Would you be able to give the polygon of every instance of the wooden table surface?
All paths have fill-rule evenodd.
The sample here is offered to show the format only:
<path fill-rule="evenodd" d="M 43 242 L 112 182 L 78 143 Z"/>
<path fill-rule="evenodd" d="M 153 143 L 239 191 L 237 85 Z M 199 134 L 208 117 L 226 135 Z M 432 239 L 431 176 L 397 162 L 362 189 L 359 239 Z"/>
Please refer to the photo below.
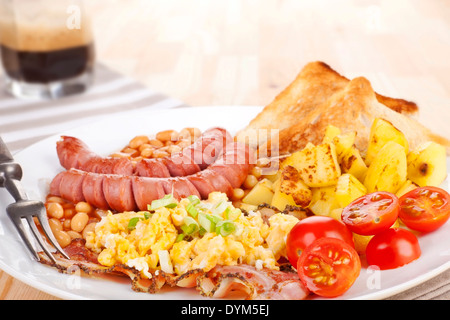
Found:
<path fill-rule="evenodd" d="M 390 1 L 386 0 L 332 0 L 310 1 L 288 0 L 158 0 L 95 0 L 88 4 L 93 17 L 98 61 L 113 69 L 138 80 L 154 90 L 179 99 L 193 106 L 222 105 L 265 105 L 291 81 L 306 63 L 316 60 L 324 61 L 346 77 L 365 76 L 371 82 L 375 90 L 385 95 L 415 101 L 420 107 L 419 120 L 444 136 L 450 137 L 450 8 L 449 0 Z M 0 299 L 57 299 L 19 281 L 0 271 Z"/>

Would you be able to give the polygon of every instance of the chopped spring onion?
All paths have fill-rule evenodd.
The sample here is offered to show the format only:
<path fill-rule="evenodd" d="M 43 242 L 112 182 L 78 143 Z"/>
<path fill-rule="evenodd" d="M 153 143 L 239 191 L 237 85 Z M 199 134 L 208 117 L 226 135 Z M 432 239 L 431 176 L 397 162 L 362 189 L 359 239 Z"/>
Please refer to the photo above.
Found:
<path fill-rule="evenodd" d="M 228 220 L 217 222 L 215 230 L 216 234 L 224 236 L 227 236 L 235 232 L 236 228 L 236 226 L 233 222 Z"/>
<path fill-rule="evenodd" d="M 206 217 L 210 216 L 204 213 L 199 213 L 198 216 L 198 222 L 203 229 L 207 232 L 213 232 L 215 229 L 215 223 Z"/>
<path fill-rule="evenodd" d="M 172 194 L 167 194 L 169 195 L 166 195 L 162 198 L 157 200 L 153 200 L 151 204 L 151 205 L 148 206 L 148 210 L 153 211 L 159 208 L 163 207 L 170 208 L 174 208 L 177 206 L 177 202 L 175 198 L 174 198 Z"/>
<path fill-rule="evenodd" d="M 201 236 L 205 235 L 207 231 L 202 227 L 200 227 L 199 234 Z"/>
<path fill-rule="evenodd" d="M 130 219 L 127 227 L 130 231 L 135 229 L 137 224 L 140 220 L 146 220 L 150 219 L 152 215 L 147 211 L 140 211 L 137 213 L 143 214 L 144 217 L 134 217 Z"/>
<path fill-rule="evenodd" d="M 212 213 L 215 214 L 220 214 L 224 212 L 229 206 L 230 203 L 226 201 L 221 201 L 212 209 Z"/>
<path fill-rule="evenodd" d="M 223 220 L 223 218 L 217 215 L 212 214 L 198 213 L 198 221 L 201 227 L 207 232 L 215 232 L 224 236 L 228 235 L 234 232 L 236 228 L 235 224 L 229 220 Z"/>
<path fill-rule="evenodd" d="M 195 195 L 191 195 L 189 196 L 188 197 L 188 198 L 191 204 L 194 206 L 200 203 L 200 199 L 196 196 Z"/>
<path fill-rule="evenodd" d="M 135 229 L 137 224 L 142 218 L 138 217 L 134 217 L 130 219 L 127 227 L 130 231 Z"/>
<path fill-rule="evenodd" d="M 182 234 L 178 234 L 178 235 L 175 242 L 179 242 L 183 240 L 185 236 L 185 234 L 181 233 Z"/>
<path fill-rule="evenodd" d="M 235 208 L 236 209 L 232 209 L 229 207 L 225 210 L 224 214 L 224 218 L 228 220 L 235 220 L 240 216 L 241 212 L 240 210 Z"/>
<path fill-rule="evenodd" d="M 200 202 L 200 203 L 196 205 L 196 209 L 198 210 L 207 211 L 211 211 L 213 207 L 213 204 L 208 202 Z"/>
<path fill-rule="evenodd" d="M 192 203 L 190 203 L 186 206 L 186 210 L 192 217 L 196 218 L 198 214 L 199 213 L 195 207 Z"/>
<path fill-rule="evenodd" d="M 147 219 L 151 218 L 152 215 L 149 213 L 151 212 L 145 211 L 143 212 L 144 216 L 144 217 L 147 221 Z"/>
<path fill-rule="evenodd" d="M 199 224 L 191 217 L 188 216 L 183 219 L 184 223 L 181 227 L 181 230 L 182 228 L 184 234 L 189 235 L 193 234 L 198 231 L 199 231 Z"/>
<path fill-rule="evenodd" d="M 210 220 L 212 223 L 217 224 L 218 222 L 223 220 L 224 219 L 220 216 L 216 214 L 206 214 L 206 218 Z"/>

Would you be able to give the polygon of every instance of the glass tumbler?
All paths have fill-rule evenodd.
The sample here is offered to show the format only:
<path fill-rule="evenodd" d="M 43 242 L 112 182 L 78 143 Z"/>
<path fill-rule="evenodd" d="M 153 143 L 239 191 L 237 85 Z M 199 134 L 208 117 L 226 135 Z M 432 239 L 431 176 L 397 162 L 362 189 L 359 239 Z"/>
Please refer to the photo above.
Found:
<path fill-rule="evenodd" d="M 57 98 L 85 91 L 92 82 L 94 63 L 94 44 L 90 19 L 84 7 L 82 0 L 0 0 L 0 50 L 7 91 L 19 98 Z"/>

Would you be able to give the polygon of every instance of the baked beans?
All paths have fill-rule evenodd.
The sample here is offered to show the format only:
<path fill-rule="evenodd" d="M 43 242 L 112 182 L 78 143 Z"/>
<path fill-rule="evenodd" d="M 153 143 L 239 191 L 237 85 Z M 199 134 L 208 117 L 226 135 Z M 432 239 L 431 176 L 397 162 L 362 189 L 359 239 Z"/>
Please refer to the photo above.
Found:
<path fill-rule="evenodd" d="M 78 232 L 82 232 L 86 226 L 89 220 L 89 216 L 87 213 L 83 212 L 78 212 L 78 213 L 74 215 L 74 216 L 71 220 L 70 226 L 72 230 Z"/>
<path fill-rule="evenodd" d="M 63 248 L 69 245 L 73 239 L 80 238 L 86 239 L 89 233 L 90 232 L 94 231 L 95 225 L 105 214 L 102 210 L 95 209 L 88 202 L 79 202 L 75 204 L 69 202 L 59 197 L 53 196 L 48 196 L 45 203 L 47 211 L 49 225 L 56 239 L 60 245 Z"/>
<path fill-rule="evenodd" d="M 166 130 L 164 131 L 158 132 L 156 135 L 156 139 L 162 142 L 175 141 L 177 141 L 179 136 L 179 134 L 177 131 L 173 130 Z"/>
<path fill-rule="evenodd" d="M 157 158 L 166 157 L 179 152 L 184 148 L 190 145 L 203 134 L 200 129 L 192 127 L 186 127 L 179 131 L 173 130 L 167 130 L 161 131 L 152 136 L 140 135 L 136 136 L 129 141 L 128 145 L 124 147 L 118 152 L 110 154 L 111 157 L 126 157 L 137 161 L 142 158 Z"/>
<path fill-rule="evenodd" d="M 67 232 L 61 230 L 60 232 L 54 233 L 54 235 L 57 241 L 60 245 L 63 248 L 67 246 L 71 243 L 72 239 Z"/>
<path fill-rule="evenodd" d="M 75 206 L 75 210 L 80 213 L 81 212 L 85 213 L 89 213 L 91 212 L 93 208 L 92 207 L 89 203 L 85 202 L 78 202 Z"/>
<path fill-rule="evenodd" d="M 56 219 L 61 219 L 64 215 L 64 209 L 60 203 L 56 202 L 49 202 L 47 206 L 47 211 L 49 216 Z"/>
<path fill-rule="evenodd" d="M 250 191 L 252 189 L 256 186 L 256 184 L 264 178 L 261 167 L 256 166 L 254 167 L 253 167 L 249 174 L 248 174 L 241 187 L 237 188 L 234 188 L 233 191 L 231 199 L 232 200 L 234 205 L 238 207 L 239 207 L 239 201 L 243 199 Z"/>
<path fill-rule="evenodd" d="M 245 180 L 243 184 L 244 188 L 247 189 L 252 189 L 258 182 L 258 180 L 255 175 L 249 174 Z"/>
<path fill-rule="evenodd" d="M 147 136 L 141 135 L 139 136 L 137 136 L 130 140 L 129 145 L 130 148 L 134 149 L 138 149 L 141 145 L 146 144 L 148 143 L 149 139 Z"/>
<path fill-rule="evenodd" d="M 244 196 L 244 190 L 241 188 L 234 188 L 233 191 L 233 199 L 231 200 L 241 200 Z"/>

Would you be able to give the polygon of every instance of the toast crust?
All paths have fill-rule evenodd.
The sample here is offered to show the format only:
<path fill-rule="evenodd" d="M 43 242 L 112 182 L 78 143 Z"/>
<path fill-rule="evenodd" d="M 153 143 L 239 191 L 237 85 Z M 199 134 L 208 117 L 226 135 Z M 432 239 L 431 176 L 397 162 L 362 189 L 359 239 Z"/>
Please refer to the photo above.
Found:
<path fill-rule="evenodd" d="M 333 125 L 341 129 L 343 133 L 353 131 L 357 132 L 355 144 L 359 150 L 367 150 L 371 125 L 376 118 L 382 118 L 390 122 L 398 129 L 404 133 L 412 150 L 427 141 L 434 141 L 446 147 L 448 153 L 450 149 L 450 141 L 433 133 L 417 121 L 380 103 L 369 81 L 363 77 L 359 77 L 350 81 L 344 89 L 331 96 L 313 111 L 293 125 L 280 131 L 278 142 L 274 141 L 263 143 L 259 148 L 274 150 L 278 149 L 280 154 L 292 153 L 305 147 L 308 142 L 315 144 L 321 143 L 327 126 Z"/>
<path fill-rule="evenodd" d="M 251 146 L 256 147 L 270 140 L 270 134 L 257 137 L 259 141 L 248 141 L 248 136 L 252 136 L 252 132 L 256 129 L 272 129 L 283 130 L 293 126 L 300 121 L 312 113 L 320 106 L 326 102 L 329 98 L 345 89 L 350 80 L 338 73 L 325 63 L 320 61 L 317 61 L 309 63 L 304 67 L 293 81 L 269 104 L 243 129 L 236 134 L 236 141 L 247 141 Z M 376 99 L 387 107 L 402 114 L 413 115 L 419 110 L 415 103 L 401 99 L 396 99 L 388 97 L 375 93 Z M 310 132 L 305 134 L 312 136 L 317 133 Z"/>

